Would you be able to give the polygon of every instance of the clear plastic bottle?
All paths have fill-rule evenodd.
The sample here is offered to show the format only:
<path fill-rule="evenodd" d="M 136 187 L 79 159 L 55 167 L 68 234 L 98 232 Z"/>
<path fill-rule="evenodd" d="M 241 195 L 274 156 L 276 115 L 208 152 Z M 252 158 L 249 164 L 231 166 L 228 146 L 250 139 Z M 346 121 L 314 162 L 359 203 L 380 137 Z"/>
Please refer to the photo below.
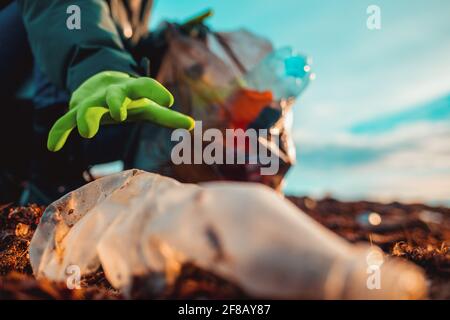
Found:
<path fill-rule="evenodd" d="M 235 284 L 251 297 L 265 299 L 419 299 L 427 297 L 427 284 L 423 270 L 414 264 L 405 260 L 386 257 L 377 246 L 350 243 L 324 227 L 277 192 L 259 183 L 237 182 L 210 182 L 199 185 L 180 183 L 173 179 L 160 175 L 133 169 L 98 179 L 68 194 L 47 207 L 30 244 L 30 258 L 35 277 L 67 282 L 69 268 L 77 265 L 80 277 L 91 274 L 101 266 L 109 283 L 128 298 L 132 298 L 134 285 L 139 284 L 139 294 L 155 294 L 164 292 L 178 279 L 183 265 L 190 263 Z"/>
<path fill-rule="evenodd" d="M 271 91 L 277 100 L 294 98 L 300 95 L 314 77 L 311 68 L 311 59 L 294 51 L 291 47 L 284 47 L 270 53 L 255 67 L 244 76 L 245 85 L 250 88 L 260 91 Z"/>

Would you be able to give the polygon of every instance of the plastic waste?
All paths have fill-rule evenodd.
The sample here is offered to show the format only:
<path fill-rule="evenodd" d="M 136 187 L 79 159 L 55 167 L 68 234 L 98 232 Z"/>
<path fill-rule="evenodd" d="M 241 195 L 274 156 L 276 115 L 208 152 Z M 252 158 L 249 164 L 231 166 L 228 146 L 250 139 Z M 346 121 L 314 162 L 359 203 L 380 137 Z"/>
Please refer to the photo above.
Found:
<path fill-rule="evenodd" d="M 222 180 L 259 182 L 280 190 L 285 175 L 296 160 L 294 144 L 288 119 L 292 118 L 292 108 L 294 100 L 276 100 L 270 90 L 263 91 L 246 87 L 243 80 L 248 72 L 254 69 L 262 60 L 273 52 L 273 47 L 269 40 L 245 30 L 238 30 L 230 32 L 215 32 L 204 26 L 201 33 L 188 34 L 173 24 L 165 23 L 162 28 L 160 41 L 166 49 L 156 78 L 175 96 L 173 109 L 188 115 L 201 122 L 204 131 L 212 128 L 220 130 L 224 136 L 227 129 L 257 130 L 258 138 L 258 147 L 251 150 L 241 145 L 234 148 L 224 141 L 218 141 L 223 145 L 222 154 L 235 154 L 236 158 L 242 154 L 246 162 L 226 165 L 218 163 L 209 164 L 203 163 L 199 164 L 187 163 L 174 165 L 170 154 L 178 142 L 171 140 L 172 130 L 161 128 L 148 124 L 142 125 L 138 132 L 139 136 L 134 159 L 127 167 L 134 167 L 172 177 L 178 181 L 193 183 Z M 272 156 L 279 164 L 279 170 L 276 174 L 268 175 L 260 174 L 264 162 L 257 150 L 270 150 Z M 265 130 L 271 133 L 267 138 L 259 133 Z M 273 83 L 273 74 L 269 73 L 269 82 Z M 257 165 L 253 164 L 253 159 L 257 160 Z M 294 67 L 289 68 L 301 72 Z"/>
<path fill-rule="evenodd" d="M 311 69 L 311 59 L 294 51 L 291 47 L 284 47 L 269 54 L 255 67 L 244 76 L 244 81 L 247 87 L 261 91 L 271 91 L 277 100 L 287 99 L 291 99 L 300 95 L 305 89 L 314 75 Z"/>
<path fill-rule="evenodd" d="M 231 123 L 234 128 L 238 128 L 247 129 L 249 125 L 258 118 L 260 114 L 272 104 L 273 96 L 270 91 L 258 91 L 242 88 L 235 93 L 230 99 L 228 104 L 226 104 L 231 119 Z M 281 115 L 281 111 L 272 108 L 272 110 L 278 111 L 276 119 L 277 121 Z M 275 123 L 271 123 L 263 127 L 263 129 L 270 128 Z"/>
<path fill-rule="evenodd" d="M 128 296 L 132 296 L 133 282 L 137 279 L 148 278 L 144 283 L 149 293 L 158 292 L 173 284 L 185 263 L 191 263 L 224 278 L 237 285 L 249 295 L 256 298 L 361 299 L 388 299 L 421 298 L 426 295 L 426 285 L 421 269 L 403 260 L 385 259 L 377 247 L 357 246 L 349 243 L 319 224 L 273 190 L 260 184 L 228 182 L 205 183 L 200 185 L 182 184 L 172 179 L 138 170 L 131 170 L 96 180 L 66 195 L 47 208 L 31 242 L 30 257 L 33 270 L 38 278 L 46 277 L 52 280 L 67 281 L 67 270 L 79 270 L 81 275 L 87 275 L 102 267 L 109 282 Z"/>

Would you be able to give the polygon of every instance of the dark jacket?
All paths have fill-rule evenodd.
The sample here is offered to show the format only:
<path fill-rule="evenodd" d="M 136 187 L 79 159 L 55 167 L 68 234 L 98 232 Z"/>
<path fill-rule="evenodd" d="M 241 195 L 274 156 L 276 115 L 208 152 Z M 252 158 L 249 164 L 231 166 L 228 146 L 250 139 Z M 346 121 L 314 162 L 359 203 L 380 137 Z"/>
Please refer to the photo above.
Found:
<path fill-rule="evenodd" d="M 125 47 L 136 44 L 143 35 L 147 33 L 152 0 L 17 0 L 21 8 L 24 24 L 27 31 L 30 44 L 38 66 L 49 79 L 60 88 L 72 92 L 84 81 L 100 71 L 109 70 L 123 71 L 132 74 L 137 74 L 136 63 Z M 71 30 L 65 25 L 68 18 L 67 8 L 74 4 L 80 6 L 81 16 L 81 30 Z"/>

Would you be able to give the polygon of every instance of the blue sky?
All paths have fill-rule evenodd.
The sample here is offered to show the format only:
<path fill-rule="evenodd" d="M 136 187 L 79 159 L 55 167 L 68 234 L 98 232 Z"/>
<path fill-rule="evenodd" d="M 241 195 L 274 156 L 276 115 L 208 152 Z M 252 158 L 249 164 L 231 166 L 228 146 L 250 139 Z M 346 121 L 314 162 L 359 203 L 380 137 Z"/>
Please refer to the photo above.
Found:
<path fill-rule="evenodd" d="M 362 196 L 371 195 L 370 190 L 383 188 L 382 185 L 346 184 L 342 182 L 325 184 L 321 175 L 314 175 L 314 169 L 301 161 L 301 150 L 311 150 L 317 147 L 336 146 L 336 138 L 341 136 L 341 142 L 350 139 L 351 128 L 375 119 L 390 118 L 390 114 L 401 113 L 446 95 L 450 92 L 450 1 L 444 0 L 296 0 L 239 0 L 211 0 L 158 0 L 154 8 L 152 27 L 163 19 L 182 20 L 206 8 L 213 8 L 216 14 L 208 22 L 215 30 L 231 30 L 244 27 L 271 40 L 277 48 L 288 44 L 313 58 L 313 67 L 317 77 L 295 106 L 294 119 L 294 136 L 299 149 L 299 164 L 291 171 L 287 189 L 297 192 L 322 194 L 329 191 L 340 195 L 339 190 L 358 188 Z M 372 4 L 378 5 L 381 9 L 382 29 L 375 31 L 368 30 L 366 26 L 366 8 Z M 388 140 L 394 135 L 407 136 L 417 138 L 417 132 L 426 131 L 418 124 L 408 130 L 385 135 Z M 365 156 L 361 150 L 350 156 L 349 161 Z M 345 178 L 349 172 L 341 171 L 336 173 L 336 180 Z M 375 140 L 380 144 L 384 143 L 382 138 L 363 140 L 368 144 Z M 332 162 L 334 153 L 322 155 Z M 405 174 L 398 178 L 407 181 L 412 177 Z M 450 197 L 447 193 L 441 193 L 439 199 Z M 418 173 L 413 179 L 425 174 L 429 180 L 429 174 Z M 390 149 L 397 149 L 397 145 L 391 145 Z M 306 181 L 300 185 L 294 181 Z M 439 189 L 448 186 L 440 184 Z M 370 169 L 377 171 L 376 165 Z"/>

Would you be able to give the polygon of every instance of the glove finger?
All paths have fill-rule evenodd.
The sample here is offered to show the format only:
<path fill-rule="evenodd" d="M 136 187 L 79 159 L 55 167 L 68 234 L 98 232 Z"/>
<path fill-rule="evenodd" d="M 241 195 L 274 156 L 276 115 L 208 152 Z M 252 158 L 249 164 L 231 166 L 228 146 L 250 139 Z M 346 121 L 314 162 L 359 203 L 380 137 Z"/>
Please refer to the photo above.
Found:
<path fill-rule="evenodd" d="M 181 113 L 162 106 L 146 98 L 143 98 L 138 100 L 132 101 L 128 106 L 128 120 L 147 120 L 162 126 L 172 128 L 181 128 L 189 130 L 193 129 L 195 124 L 194 119 L 186 115 Z"/>
<path fill-rule="evenodd" d="M 163 106 L 168 107 L 172 106 L 174 99 L 171 93 L 162 85 L 157 81 L 153 79 L 146 77 L 140 77 L 142 78 L 133 79 L 127 83 L 127 89 L 128 97 L 133 100 L 137 100 L 141 98 L 147 98 Z"/>
<path fill-rule="evenodd" d="M 116 84 L 117 85 L 111 85 L 107 88 L 106 95 L 106 102 L 109 108 L 111 116 L 115 121 L 121 122 L 125 120 L 127 116 L 127 105 L 131 100 L 127 96 L 126 90 L 124 85 L 120 85 Z"/>
<path fill-rule="evenodd" d="M 95 106 L 87 107 L 83 106 L 78 109 L 76 120 L 79 132 L 82 137 L 87 138 L 91 138 L 96 135 L 99 129 L 101 119 L 105 114 L 109 113 L 109 109 L 101 106 Z"/>
<path fill-rule="evenodd" d="M 55 152 L 60 150 L 65 144 L 70 134 L 76 125 L 76 110 L 71 110 L 56 121 L 52 127 L 49 133 L 47 141 L 47 147 L 49 151 Z"/>

